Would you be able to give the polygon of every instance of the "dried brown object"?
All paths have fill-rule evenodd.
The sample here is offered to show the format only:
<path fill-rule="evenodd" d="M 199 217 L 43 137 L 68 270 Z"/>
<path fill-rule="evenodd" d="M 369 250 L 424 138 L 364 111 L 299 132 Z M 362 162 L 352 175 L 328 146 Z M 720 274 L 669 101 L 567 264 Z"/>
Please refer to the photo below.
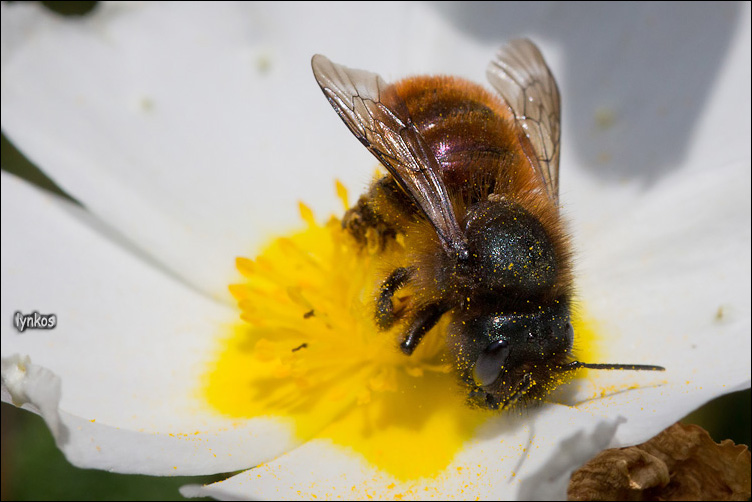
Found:
<path fill-rule="evenodd" d="M 572 474 L 567 494 L 569 500 L 747 500 L 752 496 L 750 452 L 745 445 L 736 445 L 729 439 L 719 444 L 715 443 L 705 430 L 698 426 L 676 423 L 647 442 L 633 447 L 605 450 Z"/>

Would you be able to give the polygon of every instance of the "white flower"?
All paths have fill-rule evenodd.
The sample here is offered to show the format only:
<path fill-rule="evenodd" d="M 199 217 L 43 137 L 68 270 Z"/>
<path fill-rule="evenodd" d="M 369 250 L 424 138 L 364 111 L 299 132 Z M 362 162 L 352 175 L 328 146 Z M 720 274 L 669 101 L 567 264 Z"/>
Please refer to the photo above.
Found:
<path fill-rule="evenodd" d="M 563 497 L 569 472 L 602 448 L 644 441 L 711 398 L 750 386 L 750 18 L 748 5 L 445 5 L 131 4 L 105 4 L 83 19 L 61 19 L 33 5 L 2 4 L 2 128 L 11 140 L 84 207 L 74 206 L 2 173 L 2 399 L 42 414 L 67 458 L 77 466 L 156 475 L 193 475 L 252 468 L 213 486 L 185 490 L 217 497 L 411 497 L 464 498 Z M 254 255 L 269 238 L 297 226 L 297 199 L 305 199 L 319 215 L 342 212 L 331 189 L 335 177 L 350 187 L 364 186 L 374 162 L 333 115 L 311 75 L 309 59 L 317 51 L 347 65 L 377 71 L 389 79 L 416 73 L 452 73 L 481 81 L 488 58 L 503 41 L 523 34 L 539 42 L 560 83 L 564 105 L 561 193 L 577 250 L 577 285 L 585 310 L 600 335 L 600 362 L 663 364 L 666 373 L 596 372 L 566 386 L 557 404 L 547 404 L 524 415 L 493 414 L 458 445 L 456 455 L 432 471 L 398 467 L 354 443 L 343 447 L 343 427 L 366 408 L 346 405 L 303 435 L 290 420 L 275 416 L 249 417 L 208 404 L 203 382 L 239 317 L 226 286 L 238 281 L 234 258 Z M 422 426 L 386 453 L 412 465 L 432 455 Z M 56 329 L 16 332 L 10 321 L 16 311 L 57 314 Z M 387 434 L 393 423 L 377 423 L 372 434 Z"/>

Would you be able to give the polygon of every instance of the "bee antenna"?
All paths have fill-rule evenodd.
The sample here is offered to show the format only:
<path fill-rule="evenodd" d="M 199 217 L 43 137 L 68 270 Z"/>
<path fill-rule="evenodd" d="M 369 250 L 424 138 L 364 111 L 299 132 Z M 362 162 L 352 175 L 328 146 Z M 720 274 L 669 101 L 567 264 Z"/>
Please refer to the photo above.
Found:
<path fill-rule="evenodd" d="M 574 361 L 561 367 L 565 370 L 575 370 L 580 368 L 604 370 L 622 370 L 645 371 L 665 371 L 665 367 L 654 365 L 620 364 L 598 363 L 586 363 L 578 361 Z"/>

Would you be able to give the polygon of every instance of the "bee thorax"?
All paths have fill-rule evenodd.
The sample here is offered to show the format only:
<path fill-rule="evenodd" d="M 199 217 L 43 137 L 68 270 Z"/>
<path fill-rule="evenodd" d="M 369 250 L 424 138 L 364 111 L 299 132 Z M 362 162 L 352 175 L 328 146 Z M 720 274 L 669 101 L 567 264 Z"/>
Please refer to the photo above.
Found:
<path fill-rule="evenodd" d="M 558 264 L 553 245 L 541 222 L 520 206 L 510 201 L 501 200 L 493 202 L 485 201 L 470 207 L 464 224 L 470 255 L 467 265 L 458 264 L 457 271 L 458 275 L 470 277 L 475 287 L 497 294 L 511 290 L 525 293 L 525 296 L 532 296 L 553 286 L 557 279 Z"/>

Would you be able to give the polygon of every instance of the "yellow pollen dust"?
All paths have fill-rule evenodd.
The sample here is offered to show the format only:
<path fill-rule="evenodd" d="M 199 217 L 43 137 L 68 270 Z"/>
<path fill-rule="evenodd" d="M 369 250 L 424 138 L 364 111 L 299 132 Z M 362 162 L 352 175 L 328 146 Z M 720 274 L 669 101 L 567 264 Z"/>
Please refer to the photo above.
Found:
<path fill-rule="evenodd" d="M 358 245 L 335 217 L 323 225 L 317 223 L 310 208 L 300 203 L 300 214 L 307 226 L 302 231 L 274 239 L 256 259 L 237 258 L 236 266 L 243 280 L 228 287 L 240 307 L 240 321 L 229 329 L 210 371 L 205 375 L 203 393 L 209 404 L 221 414 L 239 419 L 270 416 L 290 424 L 300 439 L 324 438 L 364 456 L 368 462 L 401 480 L 435 476 L 448 467 L 464 443 L 472 438 L 477 428 L 496 412 L 468 408 L 465 389 L 460 386 L 444 344 L 445 320 L 427 334 L 413 355 L 405 356 L 399 349 L 399 328 L 381 333 L 374 324 L 375 290 L 387 275 L 405 259 L 402 240 L 392 240 L 384 251 Z M 395 294 L 395 306 L 409 301 L 409 287 Z M 339 182 L 336 190 L 347 208 L 347 192 Z"/>
<path fill-rule="evenodd" d="M 601 346 L 602 342 L 597 323 L 595 320 L 588 317 L 581 311 L 583 309 L 575 307 L 572 316 L 572 322 L 575 338 L 572 350 L 573 359 L 578 361 L 591 363 L 603 361 L 603 352 Z M 589 370 L 581 369 L 576 371 L 574 376 L 579 377 L 586 375 Z"/>

